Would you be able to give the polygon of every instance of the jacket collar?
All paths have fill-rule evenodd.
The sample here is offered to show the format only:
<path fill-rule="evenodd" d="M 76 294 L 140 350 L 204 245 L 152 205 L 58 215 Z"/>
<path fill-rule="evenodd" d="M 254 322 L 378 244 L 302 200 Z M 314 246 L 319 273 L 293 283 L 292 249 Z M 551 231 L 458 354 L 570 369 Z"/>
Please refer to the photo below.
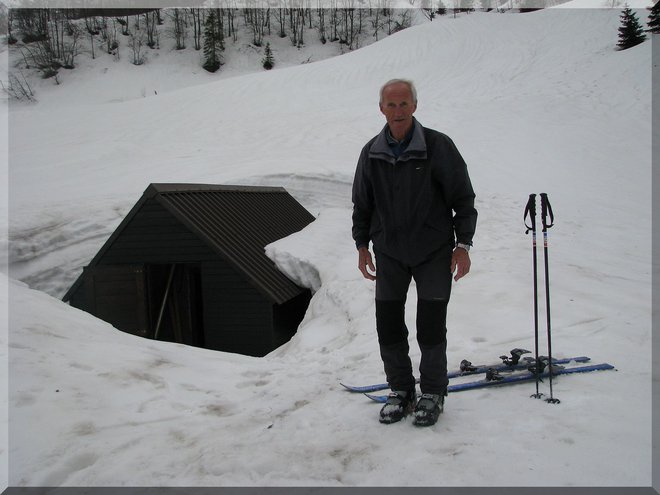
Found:
<path fill-rule="evenodd" d="M 411 140 L 406 149 L 399 158 L 400 161 L 406 161 L 410 159 L 425 159 L 427 156 L 427 150 L 424 135 L 424 128 L 413 116 L 413 128 Z M 388 136 L 389 130 L 387 125 L 385 125 L 373 143 L 369 150 L 369 157 L 382 159 L 392 163 L 397 162 L 388 142 Z"/>

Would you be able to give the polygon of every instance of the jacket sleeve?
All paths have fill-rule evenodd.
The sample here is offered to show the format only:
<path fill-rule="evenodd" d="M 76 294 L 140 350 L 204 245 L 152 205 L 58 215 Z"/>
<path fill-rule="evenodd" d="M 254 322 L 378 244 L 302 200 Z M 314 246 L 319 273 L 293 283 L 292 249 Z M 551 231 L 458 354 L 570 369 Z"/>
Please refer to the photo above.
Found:
<path fill-rule="evenodd" d="M 475 195 L 468 172 L 466 164 L 453 142 L 449 140 L 448 147 L 448 151 L 451 157 L 450 162 L 452 165 L 452 176 L 453 174 L 451 197 L 451 207 L 453 211 L 453 226 L 457 242 L 465 244 L 471 245 L 476 228 L 477 216 L 477 211 L 474 205 L 475 199 Z"/>
<path fill-rule="evenodd" d="M 352 216 L 352 236 L 355 241 L 357 248 L 364 247 L 369 247 L 370 237 L 370 227 L 373 210 L 373 195 L 370 181 L 368 177 L 368 146 L 365 146 L 362 151 L 357 164 L 353 185 L 352 192 L 353 211 Z"/>

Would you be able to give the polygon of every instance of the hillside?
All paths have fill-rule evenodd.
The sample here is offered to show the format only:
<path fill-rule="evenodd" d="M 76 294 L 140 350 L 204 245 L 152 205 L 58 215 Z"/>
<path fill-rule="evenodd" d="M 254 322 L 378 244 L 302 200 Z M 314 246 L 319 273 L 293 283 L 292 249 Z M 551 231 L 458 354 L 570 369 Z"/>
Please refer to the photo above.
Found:
<path fill-rule="evenodd" d="M 269 72 L 259 72 L 156 92 L 145 84 L 145 94 L 122 98 L 90 97 L 115 92 L 122 79 L 82 77 L 68 85 L 86 98 L 74 105 L 72 94 L 10 107 L 10 278 L 8 282 L 9 326 L 9 484 L 15 486 L 559 486 L 650 486 L 651 478 L 651 42 L 623 52 L 615 51 L 619 12 L 605 9 L 551 9 L 522 15 L 478 13 L 421 24 L 347 54 Z M 350 233 L 350 187 L 359 150 L 385 123 L 377 108 L 377 89 L 390 77 L 410 77 L 419 87 L 419 121 L 451 135 L 469 165 L 480 214 L 470 276 L 455 285 L 448 319 L 450 368 L 464 359 L 489 363 L 512 348 L 532 346 L 530 237 L 524 234 L 523 209 L 529 193 L 548 192 L 557 218 L 549 238 L 555 356 L 590 355 L 595 362 L 612 362 L 618 370 L 566 378 L 556 381 L 557 407 L 529 399 L 533 385 L 451 394 L 438 425 L 423 431 L 406 422 L 386 428 L 377 421 L 378 405 L 340 389 L 338 382 L 369 383 L 383 381 L 373 322 L 373 286 L 360 277 Z M 123 333 L 57 300 L 151 181 L 283 185 L 318 217 L 306 230 L 269 246 L 268 254 L 294 278 L 320 281 L 303 324 L 292 341 L 261 360 L 141 339 Z M 412 359 L 418 363 L 419 351 L 411 334 Z M 407 321 L 413 329 L 415 315 L 409 310 Z M 162 66 L 151 80 L 162 80 Z"/>

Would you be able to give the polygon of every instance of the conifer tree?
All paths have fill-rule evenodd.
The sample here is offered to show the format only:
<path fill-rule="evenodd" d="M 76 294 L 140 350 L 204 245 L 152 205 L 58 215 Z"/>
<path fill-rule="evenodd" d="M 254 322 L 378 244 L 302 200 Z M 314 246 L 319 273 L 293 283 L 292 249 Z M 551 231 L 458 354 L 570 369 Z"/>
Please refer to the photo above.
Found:
<path fill-rule="evenodd" d="M 218 28 L 214 11 L 211 10 L 206 18 L 204 25 L 204 48 L 203 48 L 205 60 L 203 66 L 204 69 L 210 72 L 214 72 L 218 70 L 222 64 L 221 59 L 221 51 L 224 50 L 222 32 Z"/>
<path fill-rule="evenodd" d="M 622 24 L 619 28 L 619 39 L 618 46 L 620 50 L 624 50 L 642 43 L 646 38 L 644 31 L 635 13 L 627 6 L 621 13 L 621 20 Z"/>
<path fill-rule="evenodd" d="M 265 56 L 263 60 L 262 59 L 263 65 L 263 67 L 267 70 L 269 70 L 273 68 L 275 63 L 274 64 L 274 59 L 271 48 L 269 43 L 267 43 L 265 49 Z"/>
<path fill-rule="evenodd" d="M 651 8 L 651 12 L 648 18 L 648 28 L 649 26 L 648 32 L 655 34 L 660 34 L 660 0 Z"/>

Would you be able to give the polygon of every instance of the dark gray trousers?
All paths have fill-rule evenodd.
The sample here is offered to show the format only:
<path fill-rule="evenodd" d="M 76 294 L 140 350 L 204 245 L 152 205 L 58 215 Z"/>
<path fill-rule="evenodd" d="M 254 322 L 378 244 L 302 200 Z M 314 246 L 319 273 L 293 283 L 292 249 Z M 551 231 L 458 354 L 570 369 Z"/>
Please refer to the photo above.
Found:
<path fill-rule="evenodd" d="M 451 291 L 451 250 L 441 250 L 436 252 L 420 265 L 408 266 L 395 259 L 376 251 L 376 322 L 380 351 L 388 383 L 392 390 L 411 390 L 416 386 L 409 354 L 408 330 L 405 324 L 405 306 L 408 290 L 412 279 L 416 281 L 418 299 L 416 320 L 417 340 L 421 350 L 420 375 L 420 386 L 422 393 L 429 393 L 445 395 L 448 384 L 447 374 L 446 339 L 446 322 L 447 306 Z"/>

